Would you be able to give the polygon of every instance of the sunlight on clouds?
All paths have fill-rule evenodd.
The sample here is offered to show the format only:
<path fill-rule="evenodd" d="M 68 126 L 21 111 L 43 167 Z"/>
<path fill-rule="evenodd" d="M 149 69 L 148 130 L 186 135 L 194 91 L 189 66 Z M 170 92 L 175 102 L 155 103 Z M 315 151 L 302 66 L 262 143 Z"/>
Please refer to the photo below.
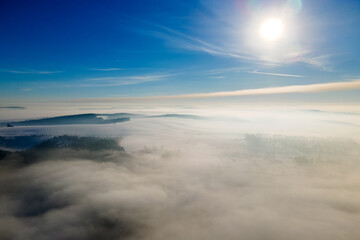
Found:
<path fill-rule="evenodd" d="M 311 65 L 308 55 L 313 50 L 310 49 L 312 38 L 304 39 L 302 30 L 309 23 L 301 13 L 302 5 L 302 0 L 289 0 L 281 3 L 273 1 L 246 1 L 239 3 L 235 3 L 235 7 L 231 9 L 224 8 L 213 2 L 204 2 L 214 13 L 216 20 L 204 18 L 200 20 L 211 28 L 221 29 L 221 39 L 219 41 L 224 52 L 230 52 L 236 56 L 238 54 L 247 56 L 257 62 L 268 64 L 278 64 L 286 62 L 304 62 Z M 234 4 L 232 1 L 227 1 L 229 5 Z M 311 29 L 307 28 L 308 34 L 310 34 Z"/>
<path fill-rule="evenodd" d="M 244 37 L 245 45 L 251 52 L 251 54 L 256 56 L 261 60 L 274 63 L 278 63 L 286 61 L 293 61 L 297 59 L 307 51 L 298 44 L 299 39 L 298 38 L 297 27 L 298 21 L 296 21 L 296 16 L 293 12 L 286 9 L 279 8 L 269 11 L 260 10 L 252 13 L 251 19 L 245 28 L 246 29 L 246 33 Z"/>

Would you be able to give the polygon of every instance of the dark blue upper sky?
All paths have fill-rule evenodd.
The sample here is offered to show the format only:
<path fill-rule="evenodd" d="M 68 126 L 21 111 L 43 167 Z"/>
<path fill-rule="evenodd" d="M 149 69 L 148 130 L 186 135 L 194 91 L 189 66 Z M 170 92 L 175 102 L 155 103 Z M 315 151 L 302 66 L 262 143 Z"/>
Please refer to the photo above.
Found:
<path fill-rule="evenodd" d="M 238 90 L 292 85 L 351 81 L 359 78 L 360 48 L 358 43 L 360 38 L 360 1 L 316 0 L 285 0 L 281 1 L 259 0 L 231 0 L 217 1 L 213 0 L 193 1 L 174 0 L 100 1 L 65 0 L 29 1 L 6 0 L 1 2 L 0 15 L 0 98 L 9 102 L 18 99 L 52 99 L 135 96 L 152 96 Z M 265 20 L 276 17 L 280 19 L 284 25 L 284 31 L 277 41 L 269 42 L 260 36 L 259 29 Z M 360 101 L 358 90 L 343 93 L 350 100 Z M 340 94 L 330 94 L 327 98 L 334 98 Z"/>

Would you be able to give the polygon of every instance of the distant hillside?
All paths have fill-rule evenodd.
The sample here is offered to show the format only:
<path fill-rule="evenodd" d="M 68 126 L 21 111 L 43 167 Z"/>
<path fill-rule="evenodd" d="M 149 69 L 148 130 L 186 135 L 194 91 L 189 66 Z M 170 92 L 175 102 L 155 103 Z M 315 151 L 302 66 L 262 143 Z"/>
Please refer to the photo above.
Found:
<path fill-rule="evenodd" d="M 10 152 L 2 150 L 0 150 L 0 161 L 10 154 L 12 154 Z"/>
<path fill-rule="evenodd" d="M 116 160 L 123 161 L 127 156 L 125 149 L 121 146 L 120 146 L 117 140 L 113 138 L 85 137 L 63 135 L 63 136 L 54 137 L 41 142 L 41 143 L 27 149 L 23 149 L 20 151 L 11 152 L 0 149 L 0 161 L 4 161 L 21 166 L 32 164 L 41 161 L 46 161 L 50 155 L 53 159 L 64 160 L 68 160 L 76 158 L 80 156 L 84 157 L 89 160 L 105 162 L 114 160 L 110 157 L 114 154 L 117 154 L 122 157 Z"/>
<path fill-rule="evenodd" d="M 50 136 L 38 135 L 32 135 L 28 136 L 22 136 L 4 137 L 0 136 L 0 149 L 7 150 L 21 150 L 25 149 L 30 148 L 50 138 Z"/>
<path fill-rule="evenodd" d="M 105 150 L 115 150 L 124 151 L 124 148 L 118 145 L 117 139 L 109 138 L 87 137 L 69 136 L 65 135 L 65 136 L 54 137 L 39 144 L 33 147 L 33 149 L 38 150 L 60 149 L 63 148 L 80 149 L 84 149 L 92 151 Z"/>
<path fill-rule="evenodd" d="M 86 149 L 91 151 L 102 150 L 119 150 L 123 151 L 125 149 L 119 146 L 117 140 L 110 138 L 86 137 L 70 136 L 66 135 L 62 136 L 52 137 L 45 135 L 31 135 L 29 136 L 0 137 L 0 151 L 19 151 L 29 149 L 44 150 L 65 148 L 78 149 Z"/>
<path fill-rule="evenodd" d="M 108 124 L 122 122 L 130 120 L 130 116 L 134 115 L 125 113 L 111 114 L 96 114 L 91 113 L 87 114 L 82 114 L 62 116 L 32 120 L 28 120 L 15 122 L 11 122 L 8 124 L 15 126 L 29 126 L 50 125 L 60 125 L 83 124 Z M 5 126 L 9 123 L 4 123 L 1 125 Z"/>

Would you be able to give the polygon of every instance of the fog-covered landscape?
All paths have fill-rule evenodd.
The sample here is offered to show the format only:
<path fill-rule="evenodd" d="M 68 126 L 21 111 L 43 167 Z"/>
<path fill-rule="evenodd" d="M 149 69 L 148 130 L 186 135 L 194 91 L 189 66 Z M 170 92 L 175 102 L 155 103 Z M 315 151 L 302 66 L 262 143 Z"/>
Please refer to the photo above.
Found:
<path fill-rule="evenodd" d="M 0 8 L 0 240 L 352 240 L 360 240 L 360 44 L 360 0 L 314 0 L 135 0 L 60 0 L 2 0 Z"/>
<path fill-rule="evenodd" d="M 302 239 L 306 238 L 327 239 L 358 239 L 360 232 L 357 227 L 360 220 L 358 213 L 360 208 L 359 197 L 360 128 L 354 123 L 360 118 L 359 114 L 337 113 L 324 113 L 317 111 L 292 111 L 296 117 L 279 122 L 271 121 L 272 117 L 285 114 L 281 111 L 271 112 L 260 116 L 258 111 L 239 111 L 233 116 L 217 111 L 202 111 L 202 115 L 195 115 L 196 109 L 177 109 L 181 114 L 152 111 L 146 114 L 144 110 L 132 114 L 129 121 L 109 124 L 91 124 L 35 126 L 18 126 L 1 128 L 1 188 L 0 239 L 216 239 L 235 239 L 241 236 L 245 239 Z M 348 128 L 348 135 L 339 134 L 334 128 Z M 298 121 L 302 123 L 303 134 L 299 134 Z M 346 115 L 347 125 L 338 120 Z"/>

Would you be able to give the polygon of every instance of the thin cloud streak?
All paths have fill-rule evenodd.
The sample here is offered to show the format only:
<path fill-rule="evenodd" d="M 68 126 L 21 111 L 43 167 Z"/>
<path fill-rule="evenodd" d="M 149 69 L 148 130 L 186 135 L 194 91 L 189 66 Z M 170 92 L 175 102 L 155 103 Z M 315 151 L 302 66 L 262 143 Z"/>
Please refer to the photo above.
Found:
<path fill-rule="evenodd" d="M 219 79 L 226 78 L 226 76 L 214 76 L 212 77 L 211 78 Z"/>
<path fill-rule="evenodd" d="M 124 68 L 91 68 L 91 70 L 96 71 L 106 71 L 104 72 L 109 71 L 117 71 L 124 70 Z"/>
<path fill-rule="evenodd" d="M 240 59 L 254 61 L 259 60 L 249 55 L 231 52 L 232 51 L 227 51 L 220 47 L 212 44 L 200 39 L 181 32 L 165 26 L 158 24 L 150 22 L 145 22 L 148 24 L 156 27 L 163 30 L 169 34 L 167 35 L 160 34 L 155 34 L 152 36 L 159 38 L 169 41 L 174 41 L 178 42 L 178 46 L 185 49 L 207 53 L 211 55 L 227 57 Z"/>
<path fill-rule="evenodd" d="M 29 69 L 31 70 L 20 71 L 22 70 L 0 70 L 2 72 L 18 74 L 49 74 L 60 73 L 63 71 L 47 71 L 33 70 Z"/>
<path fill-rule="evenodd" d="M 190 94 L 163 96 L 137 97 L 131 97 L 109 98 L 87 99 L 77 99 L 78 102 L 85 102 L 97 100 L 95 101 L 100 102 L 107 102 L 129 100 L 156 100 L 177 99 L 200 98 L 229 97 L 234 96 L 266 95 L 273 94 L 298 93 L 310 93 L 319 92 L 338 91 L 345 90 L 360 89 L 360 79 L 355 81 L 345 82 L 323 83 L 318 84 L 300 85 L 296 85 L 277 87 L 264 88 L 254 89 L 249 89 L 233 91 L 214 92 L 208 93 L 200 93 Z"/>
<path fill-rule="evenodd" d="M 150 82 L 160 81 L 167 77 L 175 75 L 175 74 L 156 74 L 152 75 L 145 75 L 129 76 L 107 77 L 92 78 L 76 81 L 74 81 L 69 84 L 60 84 L 53 82 L 48 85 L 42 84 L 41 87 L 46 88 L 70 88 L 93 87 L 112 87 L 129 85 L 133 85 Z"/>
<path fill-rule="evenodd" d="M 158 74 L 156 75 L 145 75 L 129 76 L 111 77 L 105 77 L 95 78 L 87 79 L 87 81 L 98 81 L 115 80 L 125 79 L 138 80 L 153 80 L 162 78 L 167 77 L 172 75 L 174 74 Z"/>
<path fill-rule="evenodd" d="M 195 51 L 206 53 L 214 56 L 218 56 L 244 60 L 263 65 L 274 65 L 280 64 L 286 62 L 302 62 L 313 66 L 323 70 L 324 71 L 332 71 L 329 66 L 329 55 L 311 56 L 311 51 L 307 50 L 303 50 L 299 51 L 292 50 L 290 55 L 285 55 L 282 59 L 270 58 L 266 56 L 259 56 L 258 53 L 251 53 L 246 49 L 239 49 L 237 52 L 228 47 L 224 46 L 219 46 L 215 45 L 203 40 L 184 33 L 176 30 L 169 27 L 154 23 L 145 21 L 142 21 L 161 30 L 161 32 L 154 32 L 156 33 L 151 35 L 169 42 L 175 42 L 177 47 L 190 50 Z"/>
<path fill-rule="evenodd" d="M 267 75 L 276 76 L 289 77 L 293 77 L 302 78 L 306 76 L 300 75 L 287 74 L 277 73 L 261 72 L 254 70 L 256 71 L 246 71 L 247 73 L 256 74 Z"/>

